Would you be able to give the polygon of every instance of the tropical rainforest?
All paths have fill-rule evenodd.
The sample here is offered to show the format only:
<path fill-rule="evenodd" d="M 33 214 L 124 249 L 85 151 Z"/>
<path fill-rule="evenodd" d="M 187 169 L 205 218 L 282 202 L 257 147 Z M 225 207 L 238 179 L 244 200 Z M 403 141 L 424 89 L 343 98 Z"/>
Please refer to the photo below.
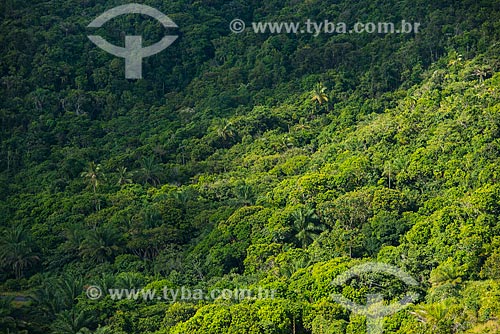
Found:
<path fill-rule="evenodd" d="M 367 317 L 336 302 L 331 295 L 340 295 L 363 307 L 369 295 L 384 295 L 379 305 L 399 302 L 411 289 L 418 298 L 405 308 L 383 317 L 383 333 L 403 334 L 500 333 L 500 41 L 500 2 L 496 0 L 361 0 L 357 1 L 281 0 L 149 0 L 144 3 L 168 15 L 179 28 L 166 28 L 149 16 L 134 14 L 118 16 L 96 30 L 86 26 L 101 13 L 127 2 L 86 0 L 1 0 L 0 9 L 0 333 L 46 334 L 192 334 L 367 333 Z M 292 34 L 254 33 L 249 22 L 304 22 L 308 20 L 340 22 L 420 22 L 418 34 Z M 99 35 L 115 45 L 123 45 L 125 35 L 141 35 L 147 46 L 167 35 L 179 36 L 165 51 L 142 60 L 143 80 L 126 79 L 124 61 L 98 48 L 86 36 Z M 158 290 L 167 288 L 209 292 L 241 289 L 273 291 L 269 298 L 186 298 L 169 301 L 155 298 L 113 298 L 110 289 Z M 331 283 L 342 273 L 369 262 L 397 267 L 418 283 L 410 287 L 398 277 L 380 272 L 361 272 L 340 285 Z M 247 23 L 247 30 L 235 35 L 228 26 L 237 17 Z"/>

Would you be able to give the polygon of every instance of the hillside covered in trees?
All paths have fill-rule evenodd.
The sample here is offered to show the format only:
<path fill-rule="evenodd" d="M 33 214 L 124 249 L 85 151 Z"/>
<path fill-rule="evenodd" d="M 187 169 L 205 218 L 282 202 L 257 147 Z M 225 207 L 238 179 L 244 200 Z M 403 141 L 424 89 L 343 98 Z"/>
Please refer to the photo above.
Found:
<path fill-rule="evenodd" d="M 124 1 L 8 0 L 0 2 L 0 333 L 109 334 L 261 334 L 366 334 L 366 319 L 331 299 L 335 293 L 363 305 L 370 294 L 382 293 L 387 304 L 401 299 L 409 289 L 397 277 L 381 274 L 362 274 L 340 286 L 331 282 L 349 269 L 370 261 L 396 266 L 416 280 L 418 299 L 405 309 L 384 318 L 384 333 L 403 334 L 500 333 L 500 3 L 496 0 L 431 1 L 427 0 L 294 1 L 150 0 L 144 3 L 168 15 L 179 27 L 166 29 L 145 15 L 121 15 L 93 32 L 120 46 L 126 34 L 142 35 L 146 45 L 155 43 L 167 33 L 179 35 L 174 44 L 157 55 L 143 59 L 143 80 L 125 80 L 124 61 L 103 51 L 89 41 L 87 25 L 100 14 Z M 276 21 L 397 22 L 403 20 L 422 23 L 418 34 L 284 34 L 230 33 L 229 24 L 235 17 L 247 22 Z M 164 289 L 212 292 L 239 289 L 272 291 L 272 298 L 193 298 L 174 301 L 138 298 L 113 299 L 108 289 Z M 89 298 L 89 287 L 100 287 L 101 298 Z"/>

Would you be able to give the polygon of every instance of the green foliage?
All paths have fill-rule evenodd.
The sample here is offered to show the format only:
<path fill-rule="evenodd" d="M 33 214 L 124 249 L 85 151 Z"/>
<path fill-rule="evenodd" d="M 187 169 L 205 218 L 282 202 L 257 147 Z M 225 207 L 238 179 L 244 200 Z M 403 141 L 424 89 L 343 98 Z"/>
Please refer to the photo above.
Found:
<path fill-rule="evenodd" d="M 20 279 L 24 274 L 24 272 L 40 260 L 39 256 L 35 253 L 32 238 L 26 228 L 21 225 L 17 225 L 3 230 L 0 240 L 0 263 L 3 268 L 6 268 L 13 273 L 16 279 Z"/>
<path fill-rule="evenodd" d="M 412 308 L 385 318 L 387 333 L 499 333 L 500 197 L 500 106 L 499 15 L 496 1 L 357 1 L 279 3 L 275 1 L 146 2 L 169 15 L 179 25 L 177 42 L 157 56 L 143 59 L 144 80 L 124 80 L 123 60 L 109 56 L 89 43 L 84 34 L 89 21 L 116 3 L 21 1 L 9 0 L 1 3 L 0 42 L 0 172 L 0 331 L 12 333 L 365 333 L 365 320 L 332 302 L 330 294 L 335 292 L 362 304 L 369 293 L 383 293 L 388 304 L 405 295 L 405 284 L 381 274 L 362 275 L 337 288 L 330 282 L 350 267 L 373 258 L 402 268 L 418 281 L 421 298 Z M 229 34 L 226 27 L 235 16 L 250 21 L 295 21 L 337 18 L 350 23 L 410 20 L 423 24 L 418 34 L 253 34 L 249 26 L 243 34 Z M 105 292 L 112 288 L 196 287 L 206 291 L 247 286 L 276 289 L 275 299 L 213 300 L 169 304 L 162 301 L 89 299 L 84 292 L 92 283 Z M 118 46 L 125 35 L 141 35 L 148 46 L 161 38 L 165 31 L 153 21 L 129 15 L 115 18 L 98 32 Z"/>

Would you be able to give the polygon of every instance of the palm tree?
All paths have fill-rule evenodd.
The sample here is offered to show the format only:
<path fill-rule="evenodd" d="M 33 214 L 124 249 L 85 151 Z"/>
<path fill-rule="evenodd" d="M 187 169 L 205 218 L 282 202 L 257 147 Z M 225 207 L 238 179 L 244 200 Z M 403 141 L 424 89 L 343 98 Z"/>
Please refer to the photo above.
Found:
<path fill-rule="evenodd" d="M 451 67 L 461 63 L 463 59 L 463 56 L 461 55 L 457 55 L 455 54 L 453 59 L 450 60 L 448 64 L 448 66 L 450 66 Z"/>
<path fill-rule="evenodd" d="M 391 162 L 390 161 L 386 161 L 383 166 L 383 175 L 388 177 L 388 188 L 391 189 L 391 182 L 393 175 L 394 171 L 394 168 Z"/>
<path fill-rule="evenodd" d="M 426 324 L 433 333 L 438 332 L 439 324 L 445 319 L 448 314 L 450 310 L 450 303 L 448 299 L 443 302 L 439 302 L 431 304 L 425 304 L 418 306 L 416 310 L 411 313 L 417 317 L 419 321 Z"/>
<path fill-rule="evenodd" d="M 187 209 L 187 205 L 191 197 L 191 194 L 187 191 L 175 191 L 170 193 L 171 196 L 179 207 L 180 207 L 184 215 L 186 213 Z"/>
<path fill-rule="evenodd" d="M 301 256 L 301 257 L 294 259 L 293 259 L 289 262 L 285 263 L 280 269 L 281 274 L 286 277 L 290 278 L 293 274 L 299 270 L 299 269 L 308 267 L 311 263 L 311 259 L 308 258 L 310 257 L 305 256 Z"/>
<path fill-rule="evenodd" d="M 80 247 L 80 255 L 85 258 L 95 262 L 105 262 L 114 256 L 120 249 L 119 243 L 120 245 L 119 233 L 111 228 L 103 227 L 91 231 L 83 241 Z"/>
<path fill-rule="evenodd" d="M 152 185 L 156 186 L 160 184 L 160 177 L 162 173 L 162 169 L 156 162 L 153 156 L 144 157 L 141 162 L 141 166 L 142 166 L 140 171 L 141 177 L 143 181 Z"/>
<path fill-rule="evenodd" d="M 225 120 L 220 119 L 216 124 L 217 124 L 217 133 L 219 137 L 225 140 L 225 139 L 229 138 L 234 137 L 234 129 L 233 124 L 231 121 Z"/>
<path fill-rule="evenodd" d="M 82 230 L 82 226 L 79 224 L 73 224 L 68 226 L 63 230 L 62 235 L 66 240 L 62 247 L 63 247 L 64 251 L 71 253 L 77 251 L 81 244 L 84 238 L 84 235 Z"/>
<path fill-rule="evenodd" d="M 405 171 L 409 162 L 408 161 L 407 157 L 403 156 L 399 156 L 391 161 L 386 161 L 383 166 L 382 175 L 388 177 L 388 186 L 389 188 L 393 187 L 397 188 L 399 186 L 394 182 L 397 176 L 397 175 Z"/>
<path fill-rule="evenodd" d="M 326 91 L 327 88 L 320 82 L 315 85 L 315 86 L 312 92 L 312 101 L 316 101 L 319 105 L 323 105 L 323 103 L 325 103 L 329 101 Z"/>
<path fill-rule="evenodd" d="M 5 333 L 11 333 L 9 332 L 15 333 L 16 325 L 16 321 L 12 314 L 14 309 L 12 303 L 15 297 L 9 296 L 0 296 L 0 332 Z"/>
<path fill-rule="evenodd" d="M 66 308 L 71 308 L 75 305 L 77 301 L 77 297 L 81 294 L 83 287 L 83 281 L 82 277 L 75 275 L 70 274 L 66 274 L 55 281 L 57 289 L 58 297 L 59 302 Z"/>
<path fill-rule="evenodd" d="M 216 133 L 218 138 L 222 140 L 225 143 L 230 139 L 235 137 L 235 131 L 234 126 L 232 122 L 226 119 L 222 119 L 218 118 L 219 119 L 215 119 L 213 123 L 212 128 Z"/>
<path fill-rule="evenodd" d="M 433 286 L 438 286 L 448 284 L 453 287 L 456 287 L 462 283 L 463 268 L 451 262 L 445 262 L 440 265 L 432 271 L 429 280 Z"/>
<path fill-rule="evenodd" d="M 101 168 L 101 165 L 96 163 L 92 161 L 88 164 L 87 171 L 81 172 L 81 177 L 85 179 L 91 186 L 93 190 L 94 202 L 95 210 L 98 211 L 100 210 L 100 201 L 97 197 L 97 189 L 100 184 L 104 179 L 104 175 Z"/>
<path fill-rule="evenodd" d="M 142 275 L 138 273 L 135 273 L 126 272 L 119 274 L 116 279 L 116 283 L 115 283 L 117 287 L 128 289 L 132 289 L 137 288 L 144 285 L 144 281 Z"/>
<path fill-rule="evenodd" d="M 281 151 L 285 151 L 289 149 L 294 147 L 294 138 L 291 136 L 285 134 L 281 136 L 279 141 Z"/>
<path fill-rule="evenodd" d="M 244 206 L 248 206 L 252 205 L 255 201 L 255 195 L 252 187 L 249 185 L 245 183 L 238 186 L 233 190 L 233 194 L 235 195 L 236 199 L 236 203 Z"/>
<path fill-rule="evenodd" d="M 90 316 L 83 310 L 78 310 L 74 308 L 72 309 L 63 311 L 56 315 L 56 319 L 52 325 L 52 333 L 57 334 L 78 334 L 89 333 L 89 332 L 87 327 L 92 323 L 94 319 Z"/>
<path fill-rule="evenodd" d="M 97 334 L 112 334 L 115 332 L 110 327 L 104 326 L 106 327 L 100 327 L 100 326 L 92 333 Z"/>
<path fill-rule="evenodd" d="M 141 211 L 142 219 L 142 223 L 144 227 L 149 229 L 158 227 L 162 225 L 163 223 L 163 218 L 159 209 L 154 206 L 147 206 L 142 210 Z"/>
<path fill-rule="evenodd" d="M 491 69 L 487 67 L 483 67 L 479 68 L 476 68 L 473 73 L 474 73 L 475 76 L 479 78 L 479 82 L 481 83 L 483 82 L 485 77 L 488 76 L 489 73 Z"/>
<path fill-rule="evenodd" d="M 47 283 L 43 280 L 42 286 L 36 290 L 35 290 L 33 298 L 36 309 L 41 313 L 43 317 L 50 317 L 62 310 L 65 306 L 63 305 L 64 303 L 57 295 L 53 285 Z M 46 281 L 50 280 L 52 283 L 53 277 L 48 278 L 46 275 Z"/>
<path fill-rule="evenodd" d="M 25 270 L 29 268 L 38 261 L 40 260 L 33 250 L 32 248 L 33 242 L 29 233 L 22 225 L 16 225 L 4 230 L 0 239 L 0 263 L 2 267 L 11 267 L 15 275 L 15 278 L 18 279 L 22 277 Z"/>
<path fill-rule="evenodd" d="M 317 216 L 312 208 L 304 207 L 295 210 L 291 215 L 293 223 L 293 227 L 296 233 L 296 237 L 302 245 L 302 248 L 306 248 L 308 244 L 314 240 L 317 236 L 319 232 L 324 231 L 324 227 L 316 224 L 313 222 L 318 218 Z"/>
<path fill-rule="evenodd" d="M 96 163 L 92 161 L 88 165 L 87 171 L 81 173 L 81 177 L 85 179 L 92 187 L 94 194 L 96 194 L 96 192 L 97 188 L 104 178 L 104 174 L 103 174 L 101 169 L 101 165 Z"/>
<path fill-rule="evenodd" d="M 127 171 L 127 168 L 122 166 L 116 169 L 118 178 L 117 181 L 117 185 L 121 186 L 123 185 L 132 183 L 131 174 L 131 173 Z"/>
<path fill-rule="evenodd" d="M 111 288 L 114 288 L 116 285 L 116 278 L 114 274 L 106 273 L 102 273 L 100 277 L 94 279 L 93 284 L 99 286 L 102 290 L 103 291 L 107 291 Z M 84 290 L 88 288 L 88 286 L 84 286 Z"/>

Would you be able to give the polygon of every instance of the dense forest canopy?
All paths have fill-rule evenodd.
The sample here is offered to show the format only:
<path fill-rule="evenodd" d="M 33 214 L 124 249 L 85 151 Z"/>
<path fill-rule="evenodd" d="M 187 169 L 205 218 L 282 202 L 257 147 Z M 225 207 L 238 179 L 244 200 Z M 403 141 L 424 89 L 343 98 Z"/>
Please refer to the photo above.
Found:
<path fill-rule="evenodd" d="M 270 333 L 366 333 L 367 318 L 338 304 L 331 295 L 340 295 L 364 306 L 368 294 L 383 294 L 387 304 L 400 300 L 411 290 L 419 296 L 410 306 L 384 318 L 384 333 L 500 333 L 500 4 L 497 0 L 431 1 L 424 0 L 250 1 L 144 1 L 169 16 L 179 28 L 166 28 L 147 15 L 122 15 L 93 30 L 87 25 L 102 13 L 125 2 L 119 1 L 7 0 L 0 2 L 0 269 L 0 333 L 138 333 Z M 250 22 L 304 22 L 308 20 L 340 22 L 420 22 L 418 34 L 291 34 L 253 33 Z M 86 37 L 91 33 L 121 46 L 126 35 L 141 35 L 146 46 L 157 42 L 165 35 L 179 36 L 173 44 L 159 54 L 142 59 L 142 80 L 126 80 L 124 60 L 99 49 Z M 368 262 L 398 267 L 417 282 L 411 288 L 395 276 L 362 273 L 340 285 L 331 284 L 339 275 Z M 129 298 L 113 299 L 108 289 L 141 289 L 191 292 L 187 300 Z M 208 293 L 225 289 L 273 292 L 270 298 L 195 298 L 193 291 Z M 247 23 L 247 30 L 235 35 L 228 27 L 235 17 Z"/>

